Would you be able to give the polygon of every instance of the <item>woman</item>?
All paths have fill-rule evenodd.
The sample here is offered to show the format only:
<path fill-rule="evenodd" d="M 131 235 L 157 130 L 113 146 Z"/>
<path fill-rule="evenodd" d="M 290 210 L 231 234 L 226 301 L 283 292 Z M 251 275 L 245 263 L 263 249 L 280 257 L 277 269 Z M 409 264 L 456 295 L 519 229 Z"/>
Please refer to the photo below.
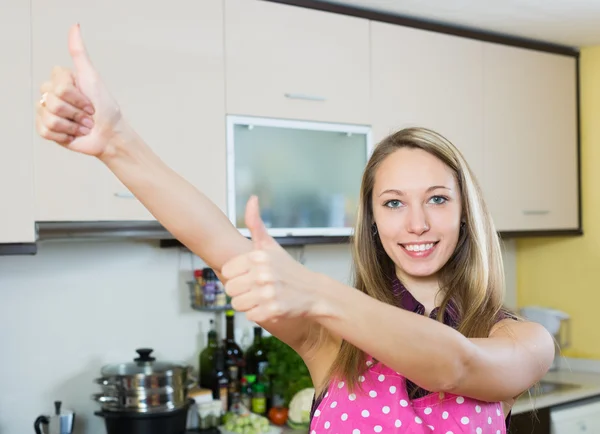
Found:
<path fill-rule="evenodd" d="M 50 81 L 43 84 L 36 122 L 39 135 L 73 150 L 100 158 L 173 235 L 220 274 L 235 307 L 293 348 L 305 360 L 317 392 L 310 428 L 313 433 L 342 432 L 364 433 L 369 432 L 506 432 L 505 417 L 516 397 L 544 376 L 554 357 L 554 341 L 542 326 L 510 317 L 501 309 L 504 282 L 500 246 L 493 224 L 471 171 L 458 150 L 440 135 L 424 129 L 405 129 L 381 141 L 371 157 L 363 175 L 354 245 L 355 289 L 309 270 L 292 259 L 267 233 L 262 223 L 256 197 L 249 200 L 245 218 L 253 240 L 242 237 L 223 213 L 208 199 L 167 167 L 129 126 L 89 60 L 76 25 L 69 34 L 69 49 L 75 66 L 74 72 L 56 67 Z"/>

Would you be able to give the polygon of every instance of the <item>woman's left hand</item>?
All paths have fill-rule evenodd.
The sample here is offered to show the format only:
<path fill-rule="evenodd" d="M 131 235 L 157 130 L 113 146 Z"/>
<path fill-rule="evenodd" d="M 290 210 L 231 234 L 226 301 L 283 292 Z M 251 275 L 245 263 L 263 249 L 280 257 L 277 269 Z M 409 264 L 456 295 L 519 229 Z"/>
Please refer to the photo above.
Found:
<path fill-rule="evenodd" d="M 275 321 L 279 319 L 314 315 L 318 299 L 317 290 L 318 275 L 296 261 L 268 234 L 260 215 L 257 197 L 253 196 L 248 202 L 245 217 L 246 225 L 250 231 L 254 247 L 251 252 L 235 257 L 222 267 L 221 274 L 227 282 L 225 286 L 226 292 L 232 299 L 231 303 L 234 310 L 246 313 L 248 320 L 256 322 Z"/>

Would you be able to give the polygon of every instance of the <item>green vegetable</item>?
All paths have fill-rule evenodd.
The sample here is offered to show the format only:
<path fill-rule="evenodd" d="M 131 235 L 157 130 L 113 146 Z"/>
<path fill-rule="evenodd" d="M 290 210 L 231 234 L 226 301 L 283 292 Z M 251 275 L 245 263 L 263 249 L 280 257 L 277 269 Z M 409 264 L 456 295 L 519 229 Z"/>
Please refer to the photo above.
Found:
<path fill-rule="evenodd" d="M 283 399 L 283 406 L 288 407 L 291 400 L 294 395 L 301 390 L 308 388 L 314 387 L 308 369 L 300 356 L 290 347 L 280 340 L 273 336 L 268 336 L 262 340 L 268 356 L 268 366 L 265 372 L 269 376 L 270 382 L 270 391 L 272 395 L 280 395 Z"/>
<path fill-rule="evenodd" d="M 245 415 L 239 415 L 233 414 L 227 418 L 224 427 L 228 432 L 239 434 L 265 434 L 269 432 L 270 428 L 269 420 L 265 417 L 252 413 Z"/>
<path fill-rule="evenodd" d="M 315 392 L 315 388 L 306 388 L 295 394 L 289 405 L 288 424 L 296 429 L 300 426 L 308 428 L 310 421 L 310 413 L 313 399 Z"/>

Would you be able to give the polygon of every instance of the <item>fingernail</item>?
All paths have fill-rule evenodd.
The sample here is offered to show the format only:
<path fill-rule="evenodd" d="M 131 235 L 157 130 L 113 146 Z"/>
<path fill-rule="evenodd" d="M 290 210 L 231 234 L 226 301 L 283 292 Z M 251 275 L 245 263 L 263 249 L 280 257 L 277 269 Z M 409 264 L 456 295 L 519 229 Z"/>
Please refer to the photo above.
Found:
<path fill-rule="evenodd" d="M 94 124 L 93 120 L 89 118 L 83 118 L 82 122 L 81 123 L 86 127 L 91 128 L 89 129 L 93 128 Z"/>
<path fill-rule="evenodd" d="M 87 135 L 91 130 L 89 128 L 82 126 L 79 127 L 79 132 L 84 135 Z"/>
<path fill-rule="evenodd" d="M 95 114 L 94 113 L 94 108 L 91 106 L 86 106 L 84 109 L 84 111 L 91 115 Z"/>

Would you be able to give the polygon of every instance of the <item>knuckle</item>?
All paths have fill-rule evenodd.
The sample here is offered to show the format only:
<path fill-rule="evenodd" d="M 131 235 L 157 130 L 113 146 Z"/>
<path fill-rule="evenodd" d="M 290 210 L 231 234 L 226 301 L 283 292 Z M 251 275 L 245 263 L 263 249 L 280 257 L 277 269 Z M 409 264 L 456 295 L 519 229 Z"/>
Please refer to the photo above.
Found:
<path fill-rule="evenodd" d="M 40 93 L 44 94 L 43 93 L 48 91 L 48 89 L 52 88 L 52 83 L 47 81 L 42 83 L 39 89 Z"/>
<path fill-rule="evenodd" d="M 279 316 L 283 314 L 284 310 L 282 304 L 279 302 L 276 301 L 269 303 L 267 307 L 270 314 L 274 316 Z"/>
<path fill-rule="evenodd" d="M 251 259 L 253 263 L 258 264 L 267 264 L 269 261 L 269 256 L 267 252 L 263 250 L 256 250 L 251 253 Z"/>
<path fill-rule="evenodd" d="M 58 66 L 54 66 L 51 71 L 51 75 L 53 76 L 57 76 L 61 74 L 64 70 L 64 67 Z"/>
<path fill-rule="evenodd" d="M 262 298 L 265 300 L 275 300 L 276 298 L 276 292 L 275 285 L 271 284 L 268 284 L 262 287 Z"/>
<path fill-rule="evenodd" d="M 266 269 L 262 269 L 264 270 L 259 271 L 257 277 L 258 284 L 259 283 L 265 285 L 265 284 L 269 284 L 274 282 L 274 278 L 273 274 L 270 270 Z"/>
<path fill-rule="evenodd" d="M 39 123 L 38 127 L 38 131 L 41 137 L 42 137 L 45 139 L 49 139 L 50 132 L 48 128 L 45 124 L 41 123 Z"/>
<path fill-rule="evenodd" d="M 45 123 L 47 127 L 51 130 L 55 130 L 59 127 L 60 123 L 60 118 L 46 114 L 45 119 Z"/>
<path fill-rule="evenodd" d="M 55 87 L 55 93 L 59 98 L 63 98 L 68 95 L 70 91 L 70 87 L 67 83 L 61 82 L 62 83 L 58 83 Z"/>

